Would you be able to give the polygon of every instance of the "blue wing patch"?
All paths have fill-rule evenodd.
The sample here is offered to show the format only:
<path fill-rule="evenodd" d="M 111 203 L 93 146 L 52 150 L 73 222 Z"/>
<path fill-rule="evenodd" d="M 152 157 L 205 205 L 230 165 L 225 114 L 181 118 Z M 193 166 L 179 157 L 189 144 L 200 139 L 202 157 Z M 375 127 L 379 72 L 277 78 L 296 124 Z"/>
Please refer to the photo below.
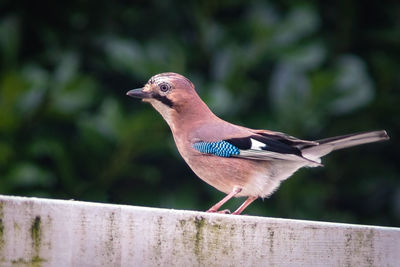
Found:
<path fill-rule="evenodd" d="M 193 144 L 193 147 L 197 150 L 202 153 L 211 154 L 222 157 L 230 157 L 234 155 L 239 155 L 239 149 L 235 146 L 226 141 L 220 141 L 216 142 L 198 142 Z"/>

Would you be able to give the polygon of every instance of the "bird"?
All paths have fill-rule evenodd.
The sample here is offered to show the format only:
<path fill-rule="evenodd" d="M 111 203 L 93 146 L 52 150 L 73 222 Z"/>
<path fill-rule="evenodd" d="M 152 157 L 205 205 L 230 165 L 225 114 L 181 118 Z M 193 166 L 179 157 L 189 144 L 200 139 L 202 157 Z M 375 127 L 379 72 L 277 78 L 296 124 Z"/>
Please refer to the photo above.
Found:
<path fill-rule="evenodd" d="M 239 215 L 256 199 L 268 197 L 277 190 L 281 183 L 302 167 L 315 167 L 322 166 L 320 158 L 333 151 L 367 143 L 388 140 L 389 138 L 385 130 L 373 131 L 343 135 L 314 141 L 302 140 L 284 133 L 268 130 L 252 129 L 230 123 L 216 116 L 202 100 L 196 92 L 194 84 L 187 78 L 182 75 L 170 72 L 153 75 L 142 88 L 129 90 L 126 94 L 131 97 L 140 99 L 144 102 L 148 102 L 158 111 L 169 126 L 177 148 L 184 160 L 198 177 L 218 190 L 227 194 L 224 198 L 207 210 L 206 212 L 230 214 L 228 209 L 221 210 L 222 206 L 233 197 L 248 197 L 232 214 Z"/>

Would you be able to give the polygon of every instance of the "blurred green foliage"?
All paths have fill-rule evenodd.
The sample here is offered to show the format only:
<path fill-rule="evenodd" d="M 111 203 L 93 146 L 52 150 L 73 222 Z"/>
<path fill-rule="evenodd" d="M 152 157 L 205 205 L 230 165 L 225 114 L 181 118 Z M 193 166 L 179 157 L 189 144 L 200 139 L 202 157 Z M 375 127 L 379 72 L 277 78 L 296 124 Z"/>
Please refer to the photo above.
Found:
<path fill-rule="evenodd" d="M 325 168 L 302 170 L 286 181 L 272 197 L 263 201 L 259 200 L 247 210 L 248 214 L 317 220 L 398 226 L 400 222 L 399 138 L 400 122 L 400 40 L 399 1 L 359 1 L 129 1 L 15 1 L 5 0 L 0 3 L 0 194 L 8 194 L 107 202 L 183 209 L 205 210 L 224 195 L 196 178 L 178 154 L 167 125 L 151 107 L 125 96 L 126 90 L 142 86 L 153 74 L 169 71 L 181 73 L 194 82 L 200 95 L 216 114 L 229 121 L 250 127 L 278 130 L 303 138 L 316 139 L 365 130 L 387 129 L 392 138 L 389 142 L 364 146 L 334 153 L 324 160 Z M 228 208 L 234 209 L 243 199 L 230 202 Z"/>

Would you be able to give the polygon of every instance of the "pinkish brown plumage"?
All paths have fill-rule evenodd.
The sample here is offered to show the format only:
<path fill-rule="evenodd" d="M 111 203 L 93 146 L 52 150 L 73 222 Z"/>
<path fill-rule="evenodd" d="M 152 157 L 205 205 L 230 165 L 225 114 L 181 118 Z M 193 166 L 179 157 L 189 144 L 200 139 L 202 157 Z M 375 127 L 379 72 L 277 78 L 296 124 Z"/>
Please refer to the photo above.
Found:
<path fill-rule="evenodd" d="M 377 131 L 358 134 L 353 134 L 316 141 L 308 141 L 295 138 L 282 133 L 265 130 L 256 130 L 247 128 L 229 123 L 217 117 L 198 96 L 192 83 L 184 76 L 174 73 L 162 73 L 152 77 L 143 88 L 131 90 L 126 94 L 150 103 L 162 116 L 170 127 L 178 150 L 191 169 L 204 181 L 228 195 L 208 210 L 210 212 L 224 212 L 219 210 L 222 205 L 231 198 L 245 196 L 249 198 L 232 214 L 239 214 L 258 197 L 266 197 L 273 193 L 279 186 L 281 182 L 289 177 L 297 170 L 302 167 L 312 167 L 321 166 L 319 158 L 334 150 L 356 145 L 389 139 L 385 131 Z"/>

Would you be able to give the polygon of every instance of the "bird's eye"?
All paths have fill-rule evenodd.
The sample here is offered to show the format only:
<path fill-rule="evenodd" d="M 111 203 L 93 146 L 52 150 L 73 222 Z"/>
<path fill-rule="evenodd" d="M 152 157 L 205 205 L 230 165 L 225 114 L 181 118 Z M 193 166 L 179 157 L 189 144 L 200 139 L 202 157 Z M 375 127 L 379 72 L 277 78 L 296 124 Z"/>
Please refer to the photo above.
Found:
<path fill-rule="evenodd" d="M 160 90 L 163 92 L 168 92 L 166 91 L 170 90 L 171 86 L 169 84 L 165 83 L 161 83 L 159 86 Z"/>

